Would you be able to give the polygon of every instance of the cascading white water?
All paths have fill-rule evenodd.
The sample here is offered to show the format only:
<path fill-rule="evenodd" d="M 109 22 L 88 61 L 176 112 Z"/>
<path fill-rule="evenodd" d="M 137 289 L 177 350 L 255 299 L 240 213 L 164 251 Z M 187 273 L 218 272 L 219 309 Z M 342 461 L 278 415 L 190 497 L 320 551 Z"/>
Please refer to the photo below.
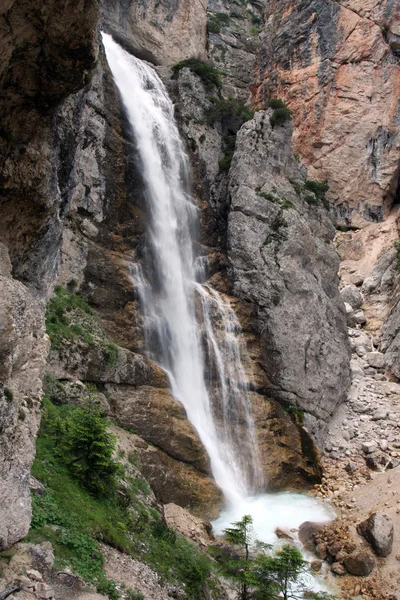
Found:
<path fill-rule="evenodd" d="M 146 275 L 138 278 L 150 348 L 153 356 L 170 375 L 173 393 L 183 404 L 209 455 L 214 477 L 229 503 L 236 504 L 250 493 L 259 491 L 262 484 L 262 473 L 259 466 L 249 397 L 237 339 L 238 324 L 232 310 L 216 292 L 196 281 L 195 255 L 193 245 L 198 227 L 198 209 L 189 191 L 188 163 L 174 118 L 173 105 L 160 78 L 150 66 L 130 55 L 117 45 L 108 34 L 103 34 L 103 40 L 109 65 L 117 85 L 133 131 L 141 164 L 149 215 L 148 231 L 150 259 Z M 202 307 L 201 318 L 196 321 L 196 301 Z M 205 350 L 202 346 L 202 333 L 205 339 Z"/>
<path fill-rule="evenodd" d="M 247 379 L 242 363 L 239 339 L 240 328 L 233 309 L 216 291 L 202 283 L 205 257 L 196 257 L 193 247 L 198 227 L 198 209 L 189 191 L 188 163 L 174 118 L 173 107 L 163 84 L 152 68 L 124 51 L 106 34 L 102 34 L 108 62 L 122 98 L 135 139 L 142 170 L 149 215 L 148 223 L 149 255 L 145 269 L 137 265 L 134 277 L 141 298 L 148 346 L 152 356 L 169 374 L 174 395 L 184 405 L 189 419 L 196 428 L 209 456 L 214 477 L 229 504 L 214 523 L 214 530 L 218 533 L 245 514 L 252 514 L 257 538 L 267 543 L 276 542 L 275 527 L 297 528 L 305 520 L 326 521 L 332 519 L 332 512 L 314 498 L 298 494 L 256 494 L 263 490 L 263 476 L 259 463 Z M 313 580 L 308 583 L 316 591 L 322 589 L 319 583 Z"/>

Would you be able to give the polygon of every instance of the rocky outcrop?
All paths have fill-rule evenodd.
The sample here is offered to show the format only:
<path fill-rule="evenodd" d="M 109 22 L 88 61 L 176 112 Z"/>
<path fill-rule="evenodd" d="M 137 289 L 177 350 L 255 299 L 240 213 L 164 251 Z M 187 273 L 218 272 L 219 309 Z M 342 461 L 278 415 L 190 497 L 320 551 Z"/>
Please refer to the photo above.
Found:
<path fill-rule="evenodd" d="M 249 87 L 253 82 L 253 67 L 263 20 L 263 11 L 265 3 L 263 0 L 251 0 L 241 5 L 224 0 L 208 0 L 208 54 L 212 61 L 221 71 L 222 87 L 223 93 L 227 96 L 231 96 L 245 102 L 249 101 Z"/>
<path fill-rule="evenodd" d="M 0 289 L 0 435 L 0 549 L 11 545 L 26 535 L 30 527 L 31 509 L 29 482 L 29 474 L 35 450 L 35 439 L 40 419 L 41 377 L 48 350 L 49 342 L 44 330 L 43 317 L 43 307 L 25 286 L 11 277 L 10 269 L 7 273 L 5 261 L 1 264 Z M 6 251 L 2 246 L 3 260 Z"/>
<path fill-rule="evenodd" d="M 265 108 L 268 98 L 282 98 L 294 112 L 295 128 L 293 147 L 309 167 L 311 179 L 327 180 L 330 186 L 328 198 L 337 208 L 338 215 L 342 223 L 363 226 L 369 221 L 379 221 L 386 217 L 396 197 L 399 181 L 399 153 L 400 137 L 397 100 L 400 69 L 399 60 L 399 15 L 397 5 L 389 0 L 361 2 L 357 0 L 336 1 L 314 0 L 304 3 L 295 3 L 290 0 L 275 0 L 267 5 L 257 64 L 257 82 L 253 89 L 255 106 Z"/>
<path fill-rule="evenodd" d="M 211 532 L 211 524 L 203 521 L 195 517 L 179 506 L 171 503 L 164 506 L 163 511 L 163 516 L 166 523 L 170 528 L 176 530 L 187 538 L 192 540 L 204 548 L 208 547 L 213 538 Z"/>
<path fill-rule="evenodd" d="M 319 453 L 313 442 L 301 424 L 301 417 L 296 419 L 296 415 L 292 413 L 293 420 L 278 402 L 253 392 L 250 395 L 252 405 L 260 463 L 266 479 L 266 488 L 270 491 L 290 490 L 295 491 L 307 489 L 320 481 L 322 474 L 319 461 Z"/>
<path fill-rule="evenodd" d="M 28 533 L 30 521 L 29 471 L 34 457 L 35 439 L 40 417 L 41 380 L 48 350 L 48 339 L 44 331 L 44 296 L 54 282 L 59 256 L 63 206 L 62 183 L 64 170 L 68 168 L 68 156 L 61 151 L 63 144 L 54 133 L 59 108 L 66 98 L 84 86 L 97 58 L 97 36 L 98 4 L 93 0 L 49 1 L 37 6 L 28 0 L 19 2 L 8 0 L 0 8 L 1 53 L 0 64 L 0 83 L 2 91 L 0 102 L 0 169 L 1 193 L 0 199 L 1 279 L 1 370 L 2 392 L 0 402 L 1 457 L 0 462 L 0 547 L 11 545 Z"/>
<path fill-rule="evenodd" d="M 112 408 L 117 422 L 126 429 L 135 431 L 141 438 L 161 449 L 174 459 L 190 464 L 203 473 L 210 474 L 209 460 L 195 430 L 187 418 L 184 409 L 174 398 L 169 389 L 157 389 L 153 387 L 145 386 L 134 388 L 126 386 L 113 386 L 109 385 L 105 387 L 111 399 Z"/>
<path fill-rule="evenodd" d="M 205 48 L 206 44 L 207 4 L 206 0 L 196 0 L 192 2 L 185 0 L 148 0 L 140 2 L 106 0 L 103 4 L 103 28 L 114 36 L 116 40 L 138 57 L 148 60 L 156 64 L 171 65 L 190 57 L 206 58 Z"/>
<path fill-rule="evenodd" d="M 164 504 L 172 503 L 185 508 L 198 517 L 208 519 L 216 517 L 223 500 L 221 492 L 217 487 L 212 477 L 196 469 L 188 462 L 175 459 L 161 448 L 147 442 L 136 434 L 114 426 L 112 430 L 118 436 L 118 446 L 131 460 L 137 464 L 142 475 L 150 485 L 158 501 Z"/>
<path fill-rule="evenodd" d="M 256 360 L 267 375 L 266 391 L 284 403 L 290 403 L 306 412 L 306 423 L 319 439 L 323 438 L 327 423 L 336 406 L 345 398 L 349 384 L 349 352 L 344 311 L 338 290 L 338 259 L 330 243 L 334 235 L 334 230 L 325 208 L 305 193 L 305 171 L 297 162 L 290 147 L 291 125 L 272 127 L 270 120 L 271 112 L 258 111 L 252 120 L 246 123 L 239 132 L 230 173 L 230 191 L 231 203 L 228 221 L 228 257 L 230 262 L 234 293 L 242 301 L 251 303 L 255 307 L 253 324 L 260 338 L 259 355 Z"/>

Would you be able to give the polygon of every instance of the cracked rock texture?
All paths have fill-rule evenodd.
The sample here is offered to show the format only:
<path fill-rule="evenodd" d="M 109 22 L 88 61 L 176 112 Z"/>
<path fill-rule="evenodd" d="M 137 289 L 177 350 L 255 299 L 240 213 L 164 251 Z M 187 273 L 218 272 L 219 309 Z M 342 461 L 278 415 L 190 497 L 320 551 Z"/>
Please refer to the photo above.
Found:
<path fill-rule="evenodd" d="M 266 6 L 264 27 L 257 62 L 257 82 L 253 89 L 255 106 L 265 107 L 268 98 L 281 97 L 294 112 L 295 126 L 293 148 L 310 168 L 310 177 L 319 180 L 327 180 L 330 186 L 328 198 L 337 208 L 338 215 L 342 223 L 363 226 L 368 221 L 379 221 L 386 217 L 398 192 L 400 135 L 398 102 L 400 74 L 400 6 L 392 0 L 318 0 L 295 2 L 291 0 L 273 0 Z"/>
<path fill-rule="evenodd" d="M 156 64 L 171 65 L 189 57 L 206 58 L 206 50 L 207 0 L 194 0 L 190 2 L 186 0 L 146 0 L 142 2 L 127 0 L 105 0 L 102 7 L 103 13 L 102 26 L 133 54 Z"/>
<path fill-rule="evenodd" d="M 254 322 L 260 341 L 256 360 L 268 377 L 267 392 L 282 401 L 291 403 L 306 412 L 306 422 L 317 438 L 322 439 L 332 413 L 345 397 L 350 383 L 349 350 L 344 309 L 338 290 L 338 256 L 330 243 L 334 235 L 334 229 L 325 208 L 305 202 L 303 189 L 305 170 L 297 163 L 290 146 L 291 124 L 272 128 L 269 119 L 271 112 L 257 111 L 253 120 L 246 123 L 239 132 L 230 173 L 230 191 L 231 203 L 228 221 L 228 256 L 231 266 L 234 293 L 239 299 L 254 306 Z"/>
<path fill-rule="evenodd" d="M 0 180 L 1 184 L 0 207 L 0 288 L 0 378 L 1 382 L 0 417 L 0 548 L 10 546 L 28 533 L 31 511 L 29 488 L 29 474 L 34 455 L 36 435 L 40 419 L 41 380 L 48 351 L 48 340 L 44 330 L 45 295 L 53 285 L 58 263 L 63 203 L 62 192 L 63 162 L 62 145 L 55 128 L 59 108 L 68 96 L 84 86 L 86 75 L 97 59 L 97 36 L 98 4 L 93 0 L 76 0 L 72 2 L 49 0 L 37 5 L 29 1 L 6 0 L 0 7 L 0 37 L 1 41 L 0 64 Z"/>

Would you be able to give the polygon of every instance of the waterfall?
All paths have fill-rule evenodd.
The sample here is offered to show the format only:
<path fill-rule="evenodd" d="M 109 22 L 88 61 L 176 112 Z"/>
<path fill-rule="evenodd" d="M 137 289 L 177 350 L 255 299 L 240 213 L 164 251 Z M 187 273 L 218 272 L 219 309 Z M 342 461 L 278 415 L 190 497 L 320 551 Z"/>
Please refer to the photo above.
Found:
<path fill-rule="evenodd" d="M 162 82 L 153 68 L 124 51 L 108 34 L 102 34 L 108 62 L 123 101 L 136 143 L 145 189 L 148 217 L 149 254 L 146 268 L 138 269 L 136 277 L 143 308 L 149 354 L 169 373 L 173 394 L 183 405 L 209 455 L 214 478 L 229 502 L 233 504 L 262 488 L 262 472 L 259 464 L 247 382 L 242 364 L 238 336 L 240 328 L 233 310 L 216 291 L 200 282 L 198 265 L 205 261 L 196 261 L 195 243 L 197 238 L 199 210 L 190 193 L 188 162 L 174 117 L 173 105 Z"/>

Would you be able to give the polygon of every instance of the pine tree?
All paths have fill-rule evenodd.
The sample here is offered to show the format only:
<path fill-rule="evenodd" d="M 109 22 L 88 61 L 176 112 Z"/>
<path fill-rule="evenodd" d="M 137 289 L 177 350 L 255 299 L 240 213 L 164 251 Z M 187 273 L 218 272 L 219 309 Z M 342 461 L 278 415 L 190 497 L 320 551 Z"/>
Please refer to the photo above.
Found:
<path fill-rule="evenodd" d="M 227 541 L 234 546 L 239 548 L 244 554 L 244 560 L 241 556 L 230 561 L 228 565 L 231 577 L 237 580 L 239 587 L 239 595 L 240 600 L 249 600 L 249 587 L 248 583 L 249 573 L 249 550 L 252 542 L 253 520 L 250 515 L 245 515 L 241 520 L 233 523 L 230 528 L 226 528 L 223 532 Z"/>
<path fill-rule="evenodd" d="M 71 471 L 89 491 L 99 495 L 109 495 L 114 492 L 117 484 L 117 477 L 121 471 L 121 466 L 113 460 L 113 453 L 115 449 L 116 439 L 107 429 L 107 422 L 103 417 L 99 404 L 89 401 L 82 407 L 77 407 L 73 412 L 68 423 L 68 431 L 66 437 L 66 449 L 69 455 L 68 464 Z"/>

